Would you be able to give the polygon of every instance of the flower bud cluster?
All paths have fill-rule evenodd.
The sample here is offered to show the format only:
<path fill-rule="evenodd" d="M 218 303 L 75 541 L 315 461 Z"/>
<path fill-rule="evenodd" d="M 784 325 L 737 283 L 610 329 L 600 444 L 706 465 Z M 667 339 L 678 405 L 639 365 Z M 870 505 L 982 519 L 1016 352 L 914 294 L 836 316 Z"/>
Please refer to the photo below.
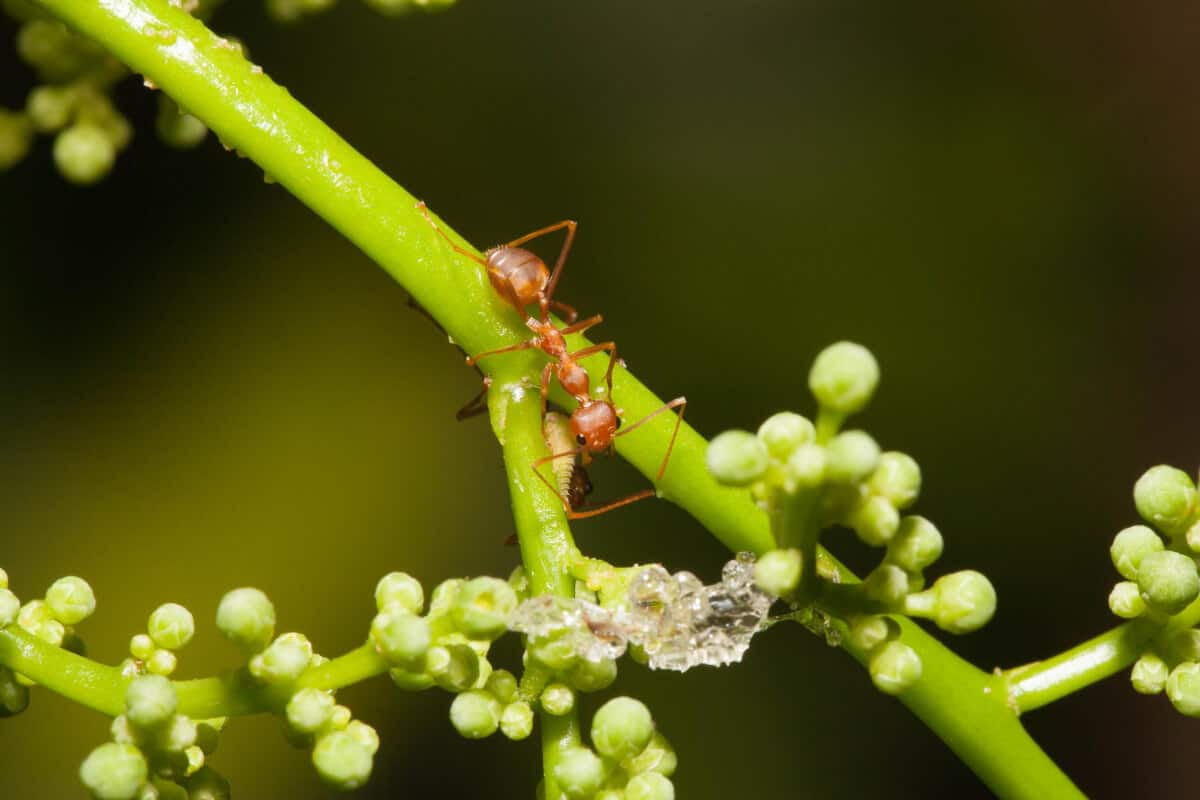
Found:
<path fill-rule="evenodd" d="M 916 461 L 904 452 L 883 451 L 870 435 L 860 430 L 838 431 L 847 417 L 866 408 L 879 382 L 879 367 L 870 352 L 859 345 L 841 341 L 818 354 L 809 375 L 809 386 L 820 407 L 815 423 L 798 414 L 784 411 L 767 419 L 756 432 L 730 431 L 713 438 L 706 455 L 710 473 L 723 485 L 749 488 L 759 505 L 768 513 L 779 549 L 763 554 L 755 566 L 755 578 L 760 589 L 800 607 L 814 605 L 853 620 L 851 638 L 867 641 L 872 677 L 879 688 L 895 694 L 920 677 L 921 665 L 917 654 L 895 638 L 894 628 L 878 615 L 891 613 L 927 618 L 944 630 L 958 634 L 976 630 L 992 618 L 997 599 L 990 581 L 978 572 L 966 571 L 944 576 L 927 589 L 924 573 L 942 554 L 944 540 L 935 525 L 924 517 L 903 514 L 918 498 L 923 477 Z M 865 545 L 885 549 L 880 563 L 859 585 L 840 586 L 835 567 L 823 569 L 817 558 L 819 536 L 832 525 L 850 528 Z M 835 593 L 839 602 L 826 603 Z"/>
<path fill-rule="evenodd" d="M 1200 494 L 1192 477 L 1182 470 L 1160 464 L 1146 471 L 1136 482 L 1133 493 L 1136 509 L 1146 524 L 1129 526 L 1118 533 L 1110 546 L 1110 557 L 1115 568 L 1125 580 L 1115 584 L 1108 600 L 1113 614 L 1126 619 L 1145 617 L 1163 624 L 1186 613 L 1200 596 Z M 1156 639 L 1133 667 L 1130 680 L 1135 690 L 1146 695 L 1165 692 L 1175 709 L 1188 716 L 1200 716 L 1200 629 L 1186 628 Z"/>
<path fill-rule="evenodd" d="M 0 569 L 0 628 L 15 624 L 26 632 L 54 646 L 81 653 L 86 649 L 74 628 L 94 613 L 96 606 L 95 594 L 89 584 L 81 578 L 70 576 L 58 579 L 47 590 L 45 596 L 22 604 L 8 588 L 8 576 Z M 27 702 L 27 696 L 14 692 L 6 704 L 21 709 Z M 33 681 L 17 673 L 14 681 L 26 687 L 34 685 Z M 23 695 L 24 703 L 19 702 Z"/>
<path fill-rule="evenodd" d="M 133 800 L 199 797 L 227 800 L 231 795 L 227 781 L 206 764 L 206 757 L 215 750 L 218 731 L 224 720 L 196 722 L 177 712 L 177 695 L 171 682 L 163 675 L 138 675 L 129 684 L 125 699 L 125 712 L 114 719 L 111 728 L 113 740 L 93 750 L 80 767 L 80 778 L 97 800 Z"/>
<path fill-rule="evenodd" d="M 571 800 L 673 800 L 675 793 L 670 777 L 675 771 L 677 760 L 670 743 L 656 731 L 652 716 L 644 704 L 633 698 L 617 697 L 604 704 L 594 715 L 590 731 L 592 747 L 576 746 L 562 752 L 553 770 L 553 777 L 563 795 Z"/>
<path fill-rule="evenodd" d="M 124 664 L 124 671 L 129 674 L 152 674 L 168 676 L 174 672 L 178 664 L 176 652 L 189 644 L 195 633 L 194 619 L 190 611 L 181 605 L 174 603 L 168 603 L 158 607 L 150 616 L 147 625 L 147 632 L 138 634 L 131 638 L 129 648 L 131 658 Z"/>

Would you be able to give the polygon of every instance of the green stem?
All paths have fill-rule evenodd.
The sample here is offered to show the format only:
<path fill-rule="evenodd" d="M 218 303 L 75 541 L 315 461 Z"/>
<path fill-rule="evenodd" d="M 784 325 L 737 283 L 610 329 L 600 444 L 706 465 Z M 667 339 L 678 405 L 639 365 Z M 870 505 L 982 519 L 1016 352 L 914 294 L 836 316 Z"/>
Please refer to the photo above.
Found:
<path fill-rule="evenodd" d="M 574 595 L 574 580 L 569 573 L 571 565 L 578 555 L 560 498 L 535 475 L 532 463 L 548 453 L 543 434 L 540 393 L 532 387 L 539 366 L 536 358 L 526 356 L 509 360 L 494 373 L 488 401 L 494 433 L 502 446 L 519 546 L 533 593 L 570 597 Z M 543 758 L 545 797 L 554 800 L 562 796 L 553 774 L 565 751 L 581 744 L 577 712 L 573 709 L 562 717 L 539 712 Z"/>
<path fill-rule="evenodd" d="M 123 712 L 126 681 L 118 668 L 103 665 L 45 642 L 15 625 L 0 630 L 0 664 L 33 680 L 47 688 L 84 706 L 114 717 Z"/>
<path fill-rule="evenodd" d="M 1155 639 L 1167 637 L 1173 632 L 1185 630 L 1200 622 L 1200 599 L 1165 624 L 1144 618 L 1126 623 L 1051 658 L 1004 671 L 1010 703 L 1020 712 L 1036 709 L 1125 669 L 1145 653 Z"/>

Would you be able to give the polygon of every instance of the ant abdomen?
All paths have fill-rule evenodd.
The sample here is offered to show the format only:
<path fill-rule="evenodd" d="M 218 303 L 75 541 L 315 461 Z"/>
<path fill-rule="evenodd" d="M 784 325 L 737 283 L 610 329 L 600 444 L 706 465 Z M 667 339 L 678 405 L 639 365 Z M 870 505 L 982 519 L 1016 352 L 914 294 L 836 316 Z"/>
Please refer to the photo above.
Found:
<path fill-rule="evenodd" d="M 537 255 L 526 249 L 517 247 L 500 247 L 486 252 L 487 273 L 490 281 L 495 289 L 521 310 L 529 305 L 540 302 L 549 278 L 549 272 L 544 262 Z"/>

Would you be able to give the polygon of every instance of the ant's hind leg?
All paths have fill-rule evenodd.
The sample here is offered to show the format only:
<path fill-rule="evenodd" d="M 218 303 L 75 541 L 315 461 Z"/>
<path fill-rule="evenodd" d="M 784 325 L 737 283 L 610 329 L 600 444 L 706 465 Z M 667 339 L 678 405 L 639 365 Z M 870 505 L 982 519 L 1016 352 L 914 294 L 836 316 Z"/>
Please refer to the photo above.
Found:
<path fill-rule="evenodd" d="M 462 421 L 479 415 L 487 411 L 487 395 L 493 380 L 488 376 L 483 376 L 483 387 L 480 392 L 461 408 L 455 414 L 457 421 Z"/>

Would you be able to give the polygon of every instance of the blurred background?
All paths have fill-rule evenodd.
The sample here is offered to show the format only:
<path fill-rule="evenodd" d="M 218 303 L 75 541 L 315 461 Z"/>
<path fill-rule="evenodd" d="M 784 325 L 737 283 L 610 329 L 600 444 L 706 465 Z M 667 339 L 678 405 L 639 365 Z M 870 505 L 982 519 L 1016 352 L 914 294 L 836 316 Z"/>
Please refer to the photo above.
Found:
<path fill-rule="evenodd" d="M 242 39 L 269 74 L 481 247 L 569 216 L 582 224 L 559 294 L 585 313 L 599 312 L 634 372 L 663 396 L 688 395 L 688 419 L 706 436 L 787 409 L 812 412 L 804 378 L 813 355 L 844 337 L 871 346 L 884 368 L 881 391 L 860 425 L 921 461 L 927 486 L 917 509 L 942 527 L 948 547 L 934 573 L 976 566 L 992 577 L 1001 599 L 994 623 L 952 645 L 980 667 L 1011 666 L 1055 653 L 1110 627 L 1108 541 L 1134 518 L 1132 482 L 1152 464 L 1198 465 L 1196 308 L 1200 186 L 1200 11 L 1178 5 L 1061 3 L 601 2 L 463 0 L 445 13 L 384 20 L 354 3 L 286 29 L 269 21 L 256 1 L 223 6 L 213 27 Z M 331 656 L 360 643 L 371 613 L 374 580 L 399 568 L 431 584 L 451 575 L 508 574 L 517 555 L 500 544 L 512 530 L 500 455 L 483 420 L 456 425 L 452 413 L 477 390 L 477 376 L 384 273 L 252 166 L 209 140 L 197 153 L 169 151 L 150 133 L 155 99 L 132 79 L 117 95 L 139 131 L 109 180 L 86 190 L 65 185 L 51 165 L 48 140 L 0 183 L 0 560 L 21 597 L 38 596 L 57 575 L 83 574 L 101 602 L 82 632 L 96 658 L 115 663 L 156 604 L 177 600 L 196 612 L 200 634 L 182 657 L 179 677 L 207 675 L 236 660 L 210 623 L 223 591 L 256 584 L 276 601 L 280 630 L 301 630 Z M 898 703 L 874 692 L 864 671 L 796 626 L 764 633 L 739 667 L 665 675 L 629 663 L 613 690 L 644 698 L 679 752 L 681 797 L 988 797 L 976 779 Z M 1161 699 L 1135 696 L 1123 675 L 1026 717 L 1032 733 L 1091 797 L 1166 797 L 1193 786 L 1200 730 Z M 339 695 L 382 735 L 373 781 L 355 797 L 532 797 L 540 765 L 534 743 L 461 741 L 448 723 L 445 693 L 400 694 L 383 678 Z M 83 797 L 76 767 L 107 734 L 106 719 L 38 691 L 25 715 L 0 723 L 0 797 Z M 728 554 L 680 509 L 648 502 L 576 525 L 580 546 L 613 562 L 659 561 L 713 580 Z M 303 753 L 286 745 L 273 718 L 231 723 L 213 760 L 241 798 L 329 798 Z M 0 48 L 0 105 L 21 106 L 33 79 L 7 46 Z M 611 459 L 592 475 L 602 496 L 644 485 L 626 464 Z M 836 538 L 828 544 L 855 563 L 859 551 Z"/>

